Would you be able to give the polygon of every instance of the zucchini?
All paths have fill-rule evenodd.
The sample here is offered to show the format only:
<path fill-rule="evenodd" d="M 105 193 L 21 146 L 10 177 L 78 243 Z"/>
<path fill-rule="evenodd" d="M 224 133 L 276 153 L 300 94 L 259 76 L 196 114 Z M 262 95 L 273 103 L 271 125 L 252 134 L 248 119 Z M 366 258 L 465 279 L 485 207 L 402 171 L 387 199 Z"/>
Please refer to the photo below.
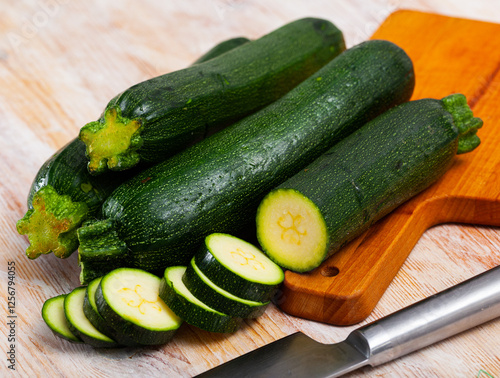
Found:
<path fill-rule="evenodd" d="M 480 142 L 476 134 L 477 129 L 482 126 L 482 120 L 474 117 L 463 95 L 453 94 L 441 100 L 427 99 L 409 102 L 395 107 L 373 120 L 332 148 L 311 164 L 270 192 L 260 204 L 256 218 L 258 240 L 264 251 L 277 263 L 287 269 L 298 272 L 305 272 L 314 269 L 328 256 L 396 207 L 429 186 L 445 173 L 456 154 L 472 151 Z"/>
<path fill-rule="evenodd" d="M 342 33 L 328 21 L 310 18 L 305 18 L 288 24 L 259 39 L 245 44 L 220 56 L 188 68 L 156 77 L 133 86 L 118 95 L 111 100 L 98 120 L 87 124 L 81 129 L 79 137 L 87 146 L 86 151 L 89 158 L 88 169 L 93 175 L 109 170 L 125 170 L 135 165 L 140 161 L 154 163 L 164 160 L 223 125 L 240 118 L 276 100 L 331 60 L 345 48 Z"/>
<path fill-rule="evenodd" d="M 88 320 L 83 311 L 83 307 L 86 290 L 86 287 L 77 287 L 72 292 L 67 295 L 64 301 L 64 312 L 70 329 L 73 334 L 78 335 L 79 338 L 86 343 L 94 347 L 117 347 L 118 345 L 115 341 L 95 328 L 92 323 Z"/>
<path fill-rule="evenodd" d="M 284 279 L 284 274 L 281 268 L 269 259 L 266 255 L 253 245 L 235 237 L 226 234 L 214 233 L 205 238 L 204 244 L 194 258 L 196 265 L 203 274 L 216 285 L 232 294 L 247 300 L 265 302 L 271 299 L 280 284 Z"/>
<path fill-rule="evenodd" d="M 265 195 L 273 188 L 302 169 L 333 145 L 368 121 L 389 108 L 410 98 L 414 85 L 414 75 L 411 61 L 404 51 L 391 42 L 373 40 L 361 44 L 346 51 L 279 100 L 193 146 L 179 154 L 142 172 L 116 189 L 104 203 L 102 209 L 103 219 L 78 229 L 83 278 L 101 273 L 106 264 L 92 265 L 101 262 L 108 243 L 115 251 L 112 258 L 105 258 L 110 267 L 117 264 L 144 269 L 160 275 L 167 266 L 180 265 L 186 266 L 207 235 L 214 232 L 234 234 L 254 223 L 257 206 Z M 110 240 L 111 229 L 115 230 L 115 240 Z M 88 233 L 86 228 L 94 228 L 96 232 Z M 104 231 L 99 233 L 100 223 Z M 119 256 L 126 256 L 121 262 Z"/>
<path fill-rule="evenodd" d="M 84 342 L 79 337 L 72 332 L 67 321 L 64 310 L 64 302 L 67 294 L 63 294 L 52 298 L 50 298 L 44 302 L 42 309 L 42 317 L 46 324 L 53 332 L 57 336 L 72 342 L 80 343 Z"/>
<path fill-rule="evenodd" d="M 214 284 L 197 266 L 194 257 L 187 268 L 182 280 L 187 289 L 197 298 L 208 306 L 218 311 L 233 317 L 248 318 L 255 318 L 262 315 L 270 302 L 259 302 L 247 300 L 236 296 Z"/>
<path fill-rule="evenodd" d="M 138 345 L 135 341 L 118 332 L 102 317 L 98 311 L 95 296 L 98 287 L 102 277 L 100 277 L 93 280 L 88 284 L 83 305 L 83 311 L 88 320 L 92 323 L 92 325 L 105 335 L 107 335 L 114 340 L 120 345 L 133 346 Z"/>
<path fill-rule="evenodd" d="M 232 38 L 222 42 L 215 46 L 204 54 L 193 63 L 192 65 L 202 63 L 209 60 L 214 58 L 251 41 L 247 38 L 243 37 L 235 37 L 237 38 Z"/>
<path fill-rule="evenodd" d="M 186 270 L 186 266 L 174 266 L 166 269 L 160 285 L 160 296 L 175 313 L 189 324 L 210 332 L 227 333 L 235 332 L 241 324 L 242 318 L 233 317 L 215 310 L 206 305 L 193 295 L 185 286 L 182 279 Z"/>
<path fill-rule="evenodd" d="M 27 203 L 28 210 L 22 219 L 16 223 L 18 234 L 27 235 L 30 243 L 25 254 L 31 259 L 53 252 L 56 257 L 63 258 L 69 257 L 78 247 L 78 239 L 75 231 L 85 219 L 97 215 L 104 200 L 118 185 L 131 177 L 145 167 L 141 167 L 125 172 L 108 173 L 105 177 L 95 177 L 89 174 L 87 167 L 86 147 L 83 142 L 76 138 L 64 146 L 49 158 L 38 171 L 29 191 Z M 197 60 L 195 63 L 201 63 L 206 61 L 248 42 L 247 38 L 240 37 L 221 42 Z"/>
<path fill-rule="evenodd" d="M 175 315 L 172 311 L 159 296 L 160 278 L 147 272 L 137 269 L 121 268 L 112 271 L 103 277 L 97 289 L 95 296 L 98 312 L 109 324 L 115 330 L 135 343 L 143 345 L 151 345 L 164 344 L 170 340 L 182 323 L 182 319 Z"/>

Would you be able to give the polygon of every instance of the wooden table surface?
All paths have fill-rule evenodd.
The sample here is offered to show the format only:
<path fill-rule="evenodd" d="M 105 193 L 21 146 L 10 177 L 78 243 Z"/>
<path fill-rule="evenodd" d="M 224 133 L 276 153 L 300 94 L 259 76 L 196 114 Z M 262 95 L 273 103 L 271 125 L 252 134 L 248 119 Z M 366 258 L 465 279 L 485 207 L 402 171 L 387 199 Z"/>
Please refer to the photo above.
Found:
<path fill-rule="evenodd" d="M 231 335 L 212 334 L 184 324 L 170 344 L 156 347 L 95 350 L 88 346 L 72 344 L 54 337 L 41 319 L 40 308 L 47 298 L 70 290 L 79 284 L 76 254 L 63 261 L 49 255 L 30 262 L 25 256 L 27 240 L 15 231 L 15 222 L 26 212 L 26 197 L 32 180 L 40 166 L 53 152 L 75 136 L 82 125 L 97 118 L 110 98 L 133 84 L 151 77 L 187 66 L 216 43 L 234 36 L 256 38 L 289 21 L 306 16 L 322 17 L 330 20 L 343 30 L 348 47 L 368 39 L 389 14 L 400 8 L 418 10 L 500 23 L 500 8 L 497 1 L 398 1 L 381 0 L 373 1 L 266 1 L 262 0 L 156 1 L 128 2 L 65 0 L 15 1 L 0 0 L 0 45 L 0 282 L 2 302 L 2 325 L 0 329 L 0 348 L 3 357 L 0 376 L 67 376 L 94 377 L 135 376 L 189 377 L 260 346 L 299 330 L 319 341 L 330 343 L 341 341 L 354 328 L 381 317 L 500 264 L 500 229 L 492 227 L 447 224 L 434 227 L 424 234 L 368 319 L 356 326 L 336 327 L 290 316 L 272 306 L 257 320 L 247 321 L 241 330 Z M 500 376 L 500 319 L 479 327 L 436 345 L 376 368 L 366 368 L 350 376 L 463 377 Z M 8 271 L 15 263 L 15 318 L 9 318 L 7 299 Z M 15 355 L 15 371 L 9 371 L 7 359 L 13 342 Z M 15 319 L 15 341 L 10 343 L 11 329 L 7 322 Z"/>

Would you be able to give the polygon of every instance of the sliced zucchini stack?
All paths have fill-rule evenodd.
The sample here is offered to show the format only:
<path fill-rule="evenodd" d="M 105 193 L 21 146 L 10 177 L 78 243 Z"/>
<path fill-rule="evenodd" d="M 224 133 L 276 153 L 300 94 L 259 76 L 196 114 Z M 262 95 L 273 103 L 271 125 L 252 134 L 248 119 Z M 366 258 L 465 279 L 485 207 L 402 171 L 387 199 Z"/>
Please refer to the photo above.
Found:
<path fill-rule="evenodd" d="M 251 301 L 266 303 L 272 298 L 279 285 L 284 279 L 284 273 L 282 269 L 252 244 L 233 236 L 221 233 L 215 233 L 206 237 L 204 245 L 200 251 L 194 256 L 195 265 L 213 284 L 236 296 Z"/>
<path fill-rule="evenodd" d="M 239 327 L 242 321 L 242 318 L 233 317 L 218 311 L 208 306 L 193 295 L 186 287 L 183 282 L 183 277 L 186 270 L 186 266 L 174 266 L 166 269 L 160 285 L 160 296 L 171 309 L 188 323 L 206 331 L 222 333 L 226 333 L 235 332 Z"/>
<path fill-rule="evenodd" d="M 97 329 L 88 319 L 85 315 L 83 309 L 84 300 L 86 291 L 86 287 L 78 287 L 68 294 L 64 300 L 64 311 L 68 324 L 69 328 L 73 334 L 77 335 L 81 340 L 90 345 L 96 347 L 117 347 L 118 345 L 115 341 Z"/>
<path fill-rule="evenodd" d="M 247 300 L 236 296 L 216 285 L 204 275 L 196 265 L 194 257 L 187 268 L 183 278 L 183 282 L 188 290 L 197 298 L 207 305 L 216 310 L 224 313 L 230 316 L 245 318 L 255 318 L 263 314 L 269 302 L 259 302 Z"/>
<path fill-rule="evenodd" d="M 44 302 L 42 309 L 42 318 L 55 335 L 66 340 L 77 343 L 82 343 L 82 340 L 72 332 L 67 321 L 64 310 L 64 302 L 67 294 L 63 294 L 52 298 L 50 298 Z"/>
<path fill-rule="evenodd" d="M 143 270 L 131 268 L 118 268 L 104 276 L 98 286 L 95 297 L 98 312 L 110 326 L 120 334 L 138 344 L 145 345 L 154 345 L 166 343 L 170 340 L 183 322 L 165 303 L 159 296 L 160 278 Z"/>
<path fill-rule="evenodd" d="M 103 277 L 100 277 L 90 282 L 86 291 L 83 306 L 83 311 L 88 320 L 101 332 L 115 340 L 118 344 L 126 346 L 135 346 L 139 344 L 128 337 L 118 332 L 102 317 L 98 311 L 95 297 L 95 293 Z"/>

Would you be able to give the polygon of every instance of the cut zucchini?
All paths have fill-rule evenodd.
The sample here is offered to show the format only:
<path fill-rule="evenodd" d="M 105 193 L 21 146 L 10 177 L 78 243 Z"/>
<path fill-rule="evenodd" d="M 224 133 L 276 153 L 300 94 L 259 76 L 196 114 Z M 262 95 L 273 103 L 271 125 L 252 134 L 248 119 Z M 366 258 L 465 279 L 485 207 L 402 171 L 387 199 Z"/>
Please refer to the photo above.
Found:
<path fill-rule="evenodd" d="M 195 262 L 200 271 L 211 280 L 214 284 L 238 297 L 252 301 L 263 302 L 269 301 L 284 278 L 283 270 L 252 244 L 230 235 L 219 233 L 214 233 L 205 238 L 205 244 L 195 256 Z"/>
<path fill-rule="evenodd" d="M 138 343 L 116 331 L 99 313 L 95 299 L 95 292 L 96 292 L 102 277 L 99 277 L 88 284 L 85 295 L 83 309 L 85 315 L 94 326 L 101 332 L 109 336 L 121 345 L 132 346 L 140 345 Z"/>
<path fill-rule="evenodd" d="M 328 237 L 328 231 L 323 217 L 319 209 L 313 202 L 298 191 L 293 189 L 285 189 L 271 192 L 262 202 L 257 213 L 257 219 L 259 242 L 269 256 L 282 267 L 299 272 L 307 271 L 318 265 L 318 261 L 323 261 L 326 255 L 326 250 L 329 242 Z"/>
<path fill-rule="evenodd" d="M 46 300 L 42 308 L 42 318 L 55 335 L 66 340 L 77 343 L 82 343 L 82 340 L 71 331 L 64 312 L 64 301 L 67 295 L 66 293 Z"/>
<path fill-rule="evenodd" d="M 197 298 L 210 307 L 216 310 L 231 316 L 245 318 L 255 318 L 263 314 L 270 301 L 264 303 L 246 300 L 238 297 L 217 286 L 204 275 L 197 267 L 193 257 L 183 277 L 183 282 L 188 290 Z"/>
<path fill-rule="evenodd" d="M 166 269 L 160 285 L 160 296 L 174 312 L 188 323 L 206 331 L 222 333 L 228 333 L 235 332 L 239 327 L 242 321 L 242 318 L 233 317 L 215 310 L 199 300 L 187 289 L 182 280 L 184 274 L 186 270 L 186 266 L 174 266 Z"/>
<path fill-rule="evenodd" d="M 160 278 L 143 270 L 130 268 L 120 268 L 112 271 L 102 278 L 95 294 L 95 298 L 99 314 L 118 332 L 137 343 L 144 345 L 156 345 L 168 342 L 183 322 L 165 303 L 159 296 Z"/>
<path fill-rule="evenodd" d="M 64 301 L 64 312 L 70 329 L 72 333 L 78 335 L 79 338 L 86 343 L 95 347 L 117 347 L 118 345 L 115 341 L 95 328 L 85 315 L 83 311 L 83 305 L 86 291 L 86 287 L 77 287 L 72 292 L 67 295 Z"/>
<path fill-rule="evenodd" d="M 260 244 L 265 252 L 282 267 L 298 272 L 306 272 L 318 267 L 326 258 L 394 209 L 437 181 L 451 166 L 455 155 L 470 152 L 479 145 L 480 140 L 476 133 L 483 123 L 481 119 L 474 116 L 463 94 L 453 94 L 441 99 L 423 99 L 404 103 L 391 109 L 369 122 L 334 146 L 304 169 L 299 171 L 268 194 L 260 204 L 256 215 L 257 235 Z"/>

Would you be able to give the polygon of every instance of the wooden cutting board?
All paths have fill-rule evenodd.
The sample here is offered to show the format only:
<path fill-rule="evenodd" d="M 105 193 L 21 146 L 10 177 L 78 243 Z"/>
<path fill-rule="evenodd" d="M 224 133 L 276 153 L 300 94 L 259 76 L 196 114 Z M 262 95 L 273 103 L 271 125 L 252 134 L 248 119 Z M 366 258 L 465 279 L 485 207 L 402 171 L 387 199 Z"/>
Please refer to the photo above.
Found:
<path fill-rule="evenodd" d="M 364 320 L 371 312 L 423 233 L 430 227 L 440 223 L 451 222 L 500 226 L 500 25 L 411 11 L 398 11 L 390 16 L 373 35 L 371 39 L 385 39 L 395 43 L 404 49 L 414 62 L 416 78 L 416 86 L 412 100 L 428 97 L 442 98 L 449 94 L 459 92 L 465 94 L 475 115 L 483 119 L 484 125 L 478 134 L 483 142 L 474 152 L 456 157 L 453 165 L 442 179 L 377 223 L 366 232 L 327 260 L 317 269 L 307 274 L 299 274 L 288 271 L 278 303 L 281 309 L 292 315 L 337 325 L 351 325 Z"/>

